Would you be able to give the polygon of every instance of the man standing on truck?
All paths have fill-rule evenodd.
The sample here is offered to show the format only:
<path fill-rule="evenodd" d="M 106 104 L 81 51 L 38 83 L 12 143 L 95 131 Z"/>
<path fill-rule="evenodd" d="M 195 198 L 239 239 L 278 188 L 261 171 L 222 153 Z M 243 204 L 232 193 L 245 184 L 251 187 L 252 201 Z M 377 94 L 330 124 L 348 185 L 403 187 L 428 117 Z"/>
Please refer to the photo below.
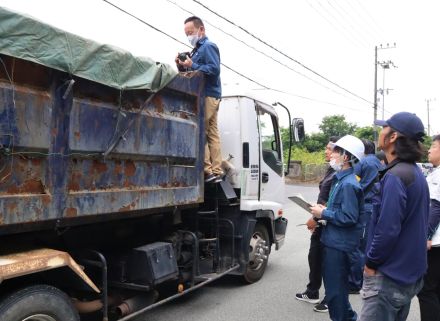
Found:
<path fill-rule="evenodd" d="M 205 77 L 205 131 L 206 137 L 204 167 L 205 178 L 205 182 L 220 182 L 222 178 L 223 174 L 221 166 L 222 161 L 220 143 L 220 137 L 217 124 L 217 117 L 221 96 L 220 65 L 220 55 L 218 47 L 206 37 L 204 24 L 200 18 L 195 16 L 191 16 L 184 21 L 184 30 L 189 42 L 195 48 L 187 55 L 183 54 L 179 54 L 175 60 L 179 70 L 200 71 L 204 73 Z"/>
<path fill-rule="evenodd" d="M 373 210 L 369 228 L 366 252 L 366 262 L 364 270 L 364 278 L 361 294 L 363 304 L 359 319 L 360 321 L 381 320 L 406 320 L 410 309 L 411 299 L 421 290 L 423 283 L 423 276 L 427 268 L 427 225 L 429 209 L 429 191 L 426 179 L 416 164 L 422 157 L 424 153 L 421 143 L 424 135 L 424 127 L 422 121 L 414 114 L 407 112 L 399 112 L 387 120 L 376 121 L 376 125 L 383 126 L 378 140 L 379 148 L 384 151 L 389 165 L 380 174 L 380 180 L 377 193 L 373 196 Z"/>

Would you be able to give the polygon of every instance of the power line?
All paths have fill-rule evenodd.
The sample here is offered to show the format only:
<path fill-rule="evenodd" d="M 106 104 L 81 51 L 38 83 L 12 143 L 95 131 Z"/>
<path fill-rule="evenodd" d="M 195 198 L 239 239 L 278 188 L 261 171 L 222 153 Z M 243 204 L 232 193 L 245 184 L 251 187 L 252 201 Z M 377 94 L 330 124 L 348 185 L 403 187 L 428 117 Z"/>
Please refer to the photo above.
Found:
<path fill-rule="evenodd" d="M 352 17 L 338 1 L 334 1 L 333 3 L 328 0 L 327 1 L 331 7 L 335 9 L 335 10 L 341 17 L 347 21 L 352 30 L 356 29 L 355 26 L 357 27 L 359 31 L 363 31 L 360 33 L 367 35 L 370 39 L 375 40 L 375 37 L 371 34 L 369 30 L 367 29 L 362 28 L 362 24 L 357 23 L 357 22 L 352 20 Z M 371 42 L 367 39 L 364 39 L 367 43 Z"/>
<path fill-rule="evenodd" d="M 352 1 L 353 0 L 349 0 L 345 2 L 351 7 L 351 11 L 355 12 L 356 14 L 367 26 L 371 26 L 371 29 L 367 29 L 375 33 L 374 37 L 373 37 L 374 39 L 379 38 L 381 37 L 381 33 L 379 29 L 375 23 L 372 24 L 365 19 L 363 15 L 353 6 Z"/>
<path fill-rule="evenodd" d="M 311 81 L 324 88 L 349 99 L 355 99 L 352 97 L 348 96 L 329 87 L 323 84 L 296 70 L 284 63 L 276 59 L 262 51 L 250 45 L 244 41 L 236 37 L 232 34 L 227 32 L 211 23 L 208 20 L 204 19 L 204 22 L 217 30 L 227 35 L 237 41 L 243 44 L 249 48 L 276 62 L 277 63 L 286 68 Z M 184 8 L 175 2 L 171 0 L 165 0 L 174 5 L 190 15 L 196 15 L 196 14 Z"/>
<path fill-rule="evenodd" d="M 211 9 L 197 0 L 192 0 L 195 2 L 217 16 L 231 24 L 240 29 L 249 35 L 267 46 L 280 54 L 293 61 L 314 74 L 346 92 L 364 101 L 369 104 L 373 103 L 334 82 L 322 75 L 308 67 L 299 61 L 293 58 L 281 51 L 264 41 L 250 32 L 244 28 L 236 24 L 230 20 Z"/>
<path fill-rule="evenodd" d="M 354 39 L 360 43 L 362 47 L 367 48 L 369 48 L 368 47 L 364 41 L 359 37 L 355 37 L 357 36 L 353 34 L 351 30 L 346 28 L 342 25 L 340 21 L 342 19 L 339 19 L 332 14 L 320 1 L 316 1 L 321 8 L 340 26 L 341 26 L 342 30 L 348 34 Z"/>
<path fill-rule="evenodd" d="M 337 104 L 325 101 L 312 98 L 295 94 L 293 94 L 289 92 L 284 91 L 275 89 L 269 89 L 271 88 L 267 89 L 270 90 L 288 95 L 315 102 L 323 104 L 325 104 L 340 107 L 346 109 L 353 110 L 353 111 L 369 113 L 369 111 L 368 110 L 360 109 L 355 108 Z"/>
<path fill-rule="evenodd" d="M 326 104 L 337 106 L 344 108 L 351 109 L 358 111 L 364 111 L 361 109 L 355 109 L 348 107 L 340 105 L 335 104 L 330 102 L 323 101 L 285 91 L 275 89 L 265 85 L 243 74 L 228 66 L 223 63 L 221 63 L 222 66 L 253 83 L 256 84 L 264 89 L 282 93 L 292 96 L 298 97 L 299 98 Z M 120 11 L 126 14 L 151 28 L 156 31 L 164 35 L 185 46 L 189 47 L 188 45 L 158 28 L 152 25 L 137 17 L 131 13 L 123 9 L 107 0 L 101 0 L 108 4 Z"/>
<path fill-rule="evenodd" d="M 366 14 L 370 19 L 373 23 L 373 25 L 377 27 L 379 32 L 380 33 L 378 34 L 383 33 L 383 29 L 375 20 L 371 15 L 367 9 L 363 6 L 362 2 L 358 0 L 358 1 L 355 2 L 361 7 L 362 11 L 366 13 Z"/>

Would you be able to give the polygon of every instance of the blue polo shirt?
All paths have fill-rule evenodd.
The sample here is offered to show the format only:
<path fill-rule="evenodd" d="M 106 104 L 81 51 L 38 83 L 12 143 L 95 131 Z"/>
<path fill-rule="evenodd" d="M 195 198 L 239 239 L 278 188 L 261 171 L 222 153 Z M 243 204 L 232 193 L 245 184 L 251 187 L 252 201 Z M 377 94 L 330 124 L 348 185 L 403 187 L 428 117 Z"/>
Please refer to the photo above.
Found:
<path fill-rule="evenodd" d="M 404 162 L 396 159 L 380 172 L 380 180 L 377 192 L 373 197 L 373 211 L 370 224 L 366 251 L 367 259 L 366 264 L 369 268 L 376 269 L 386 276 L 401 284 L 413 284 L 424 275 L 427 268 L 426 242 L 427 238 L 427 224 L 429 209 L 429 191 L 425 177 L 415 163 Z"/>
<path fill-rule="evenodd" d="M 221 98 L 221 91 L 220 68 L 220 55 L 218 47 L 206 37 L 204 37 L 199 40 L 194 51 L 193 52 L 191 58 L 193 63 L 192 64 L 191 70 L 194 70 L 203 72 L 205 76 L 205 97 L 213 97 L 219 99 Z"/>
<path fill-rule="evenodd" d="M 353 173 L 353 168 L 350 168 L 336 173 L 333 178 L 332 187 L 326 209 L 322 212 L 322 219 L 326 220 L 326 224 L 323 229 L 321 236 L 321 241 L 325 246 L 347 252 L 352 252 L 358 247 L 362 231 L 362 226 L 361 222 L 365 214 L 364 209 L 364 196 L 360 185 Z"/>

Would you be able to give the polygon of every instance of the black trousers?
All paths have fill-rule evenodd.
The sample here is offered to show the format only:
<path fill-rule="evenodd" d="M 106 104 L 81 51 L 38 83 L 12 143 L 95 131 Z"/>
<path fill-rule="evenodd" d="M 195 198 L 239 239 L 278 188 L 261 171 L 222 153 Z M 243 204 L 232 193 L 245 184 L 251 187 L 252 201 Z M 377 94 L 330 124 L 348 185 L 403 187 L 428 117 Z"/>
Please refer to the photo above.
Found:
<path fill-rule="evenodd" d="M 322 284 L 322 270 L 323 250 L 323 246 L 320 240 L 322 227 L 317 227 L 311 236 L 310 241 L 310 246 L 308 256 L 309 270 L 310 268 L 309 277 L 309 282 L 307 285 L 307 291 L 318 294 L 320 288 Z"/>
<path fill-rule="evenodd" d="M 420 308 L 421 317 L 421 321 L 440 321 L 440 247 L 434 247 L 429 250 L 427 254 L 428 260 L 428 268 L 427 272 L 424 277 L 424 285 L 418 296 Z"/>

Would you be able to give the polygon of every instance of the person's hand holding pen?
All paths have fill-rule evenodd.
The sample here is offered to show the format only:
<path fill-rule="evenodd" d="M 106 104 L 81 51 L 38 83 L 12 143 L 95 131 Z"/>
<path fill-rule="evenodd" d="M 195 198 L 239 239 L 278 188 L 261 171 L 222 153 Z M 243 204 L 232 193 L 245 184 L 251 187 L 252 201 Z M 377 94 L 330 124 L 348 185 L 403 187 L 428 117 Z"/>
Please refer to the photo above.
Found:
<path fill-rule="evenodd" d="M 310 207 L 310 210 L 313 216 L 319 219 L 321 218 L 323 210 L 327 209 L 326 208 L 325 206 L 320 204 L 317 204 Z"/>

